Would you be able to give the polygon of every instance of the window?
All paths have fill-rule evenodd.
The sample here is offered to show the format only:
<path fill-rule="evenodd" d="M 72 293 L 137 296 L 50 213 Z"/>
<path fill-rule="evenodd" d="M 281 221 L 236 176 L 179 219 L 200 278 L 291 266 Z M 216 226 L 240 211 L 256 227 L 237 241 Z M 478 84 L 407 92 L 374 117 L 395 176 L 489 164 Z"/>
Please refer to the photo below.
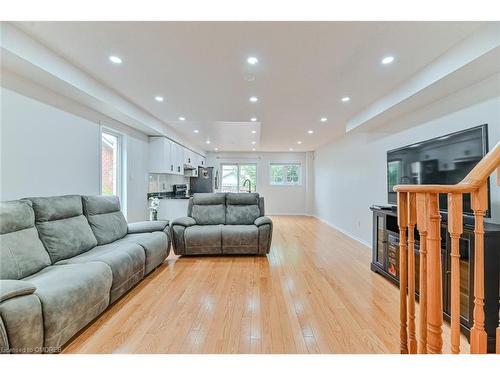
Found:
<path fill-rule="evenodd" d="M 121 182 L 122 184 L 122 136 L 108 129 L 103 128 L 101 132 L 101 195 L 116 195 L 121 197 L 122 189 Z"/>
<path fill-rule="evenodd" d="M 301 185 L 301 164 L 297 163 L 271 163 L 270 166 L 270 185 Z"/>
<path fill-rule="evenodd" d="M 221 192 L 249 192 L 256 192 L 256 186 L 257 164 L 222 164 L 221 167 L 222 172 L 221 187 Z"/>

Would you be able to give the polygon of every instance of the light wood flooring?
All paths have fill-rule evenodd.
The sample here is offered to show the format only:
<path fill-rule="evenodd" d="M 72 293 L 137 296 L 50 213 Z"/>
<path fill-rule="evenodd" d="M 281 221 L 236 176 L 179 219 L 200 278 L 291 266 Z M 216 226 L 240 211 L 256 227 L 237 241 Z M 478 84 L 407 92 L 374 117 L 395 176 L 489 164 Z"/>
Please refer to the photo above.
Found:
<path fill-rule="evenodd" d="M 399 290 L 381 276 L 370 271 L 370 249 L 312 217 L 298 216 L 273 216 L 275 222 L 272 250 L 268 256 L 206 257 L 177 257 L 171 253 L 166 262 L 112 306 L 84 330 L 64 348 L 63 353 L 399 353 Z M 449 329 L 445 323 L 445 351 L 449 350 Z M 467 341 L 462 337 L 462 352 L 469 351 Z"/>

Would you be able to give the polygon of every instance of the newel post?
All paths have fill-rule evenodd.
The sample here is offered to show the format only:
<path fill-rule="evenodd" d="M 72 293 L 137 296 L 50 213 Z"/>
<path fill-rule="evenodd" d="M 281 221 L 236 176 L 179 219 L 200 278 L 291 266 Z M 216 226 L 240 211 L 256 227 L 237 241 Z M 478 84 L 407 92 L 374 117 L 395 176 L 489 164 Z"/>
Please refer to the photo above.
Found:
<path fill-rule="evenodd" d="M 408 344 L 407 321 L 407 256 L 406 233 L 406 229 L 408 222 L 407 218 L 408 212 L 408 198 L 407 200 L 408 193 L 404 192 L 398 192 L 397 195 L 398 211 L 399 241 L 400 246 L 399 257 L 400 289 L 400 350 L 401 354 L 408 354 Z"/>

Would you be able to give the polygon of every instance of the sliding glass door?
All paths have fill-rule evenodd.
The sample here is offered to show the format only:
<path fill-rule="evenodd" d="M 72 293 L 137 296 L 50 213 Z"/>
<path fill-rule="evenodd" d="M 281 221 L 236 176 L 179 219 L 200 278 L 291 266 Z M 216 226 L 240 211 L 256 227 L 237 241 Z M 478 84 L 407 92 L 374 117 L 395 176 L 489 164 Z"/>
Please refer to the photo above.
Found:
<path fill-rule="evenodd" d="M 232 163 L 230 164 L 222 164 L 221 167 L 222 174 L 221 185 L 221 192 L 256 192 L 257 174 L 257 164 L 248 164 Z"/>

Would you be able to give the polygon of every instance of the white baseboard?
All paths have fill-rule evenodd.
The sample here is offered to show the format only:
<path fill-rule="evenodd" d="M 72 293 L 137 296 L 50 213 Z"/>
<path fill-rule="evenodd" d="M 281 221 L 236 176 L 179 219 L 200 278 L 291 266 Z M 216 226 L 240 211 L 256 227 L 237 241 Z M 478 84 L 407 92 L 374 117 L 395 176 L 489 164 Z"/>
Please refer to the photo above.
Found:
<path fill-rule="evenodd" d="M 369 248 L 371 248 L 371 244 L 356 236 L 340 228 L 334 224 L 318 216 L 314 215 L 310 215 L 321 221 L 336 230 L 346 235 L 356 241 L 361 243 Z"/>

